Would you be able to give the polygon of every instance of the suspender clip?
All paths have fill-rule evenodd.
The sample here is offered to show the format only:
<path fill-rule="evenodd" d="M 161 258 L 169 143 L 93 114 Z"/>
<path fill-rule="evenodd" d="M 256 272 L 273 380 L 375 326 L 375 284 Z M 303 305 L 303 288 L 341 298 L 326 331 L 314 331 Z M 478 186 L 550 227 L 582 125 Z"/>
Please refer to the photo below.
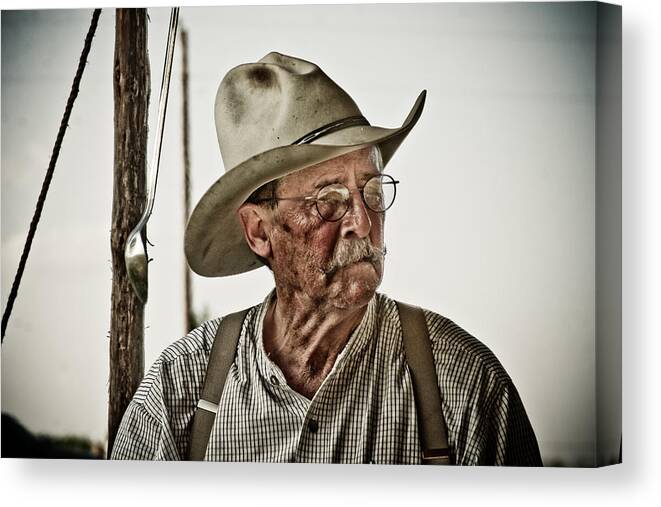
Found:
<path fill-rule="evenodd" d="M 440 449 L 432 449 L 424 450 L 422 458 L 422 464 L 429 465 L 451 465 L 450 449 L 446 448 Z"/>
<path fill-rule="evenodd" d="M 200 399 L 198 402 L 197 407 L 212 413 L 217 414 L 218 410 L 218 405 L 203 399 Z"/>

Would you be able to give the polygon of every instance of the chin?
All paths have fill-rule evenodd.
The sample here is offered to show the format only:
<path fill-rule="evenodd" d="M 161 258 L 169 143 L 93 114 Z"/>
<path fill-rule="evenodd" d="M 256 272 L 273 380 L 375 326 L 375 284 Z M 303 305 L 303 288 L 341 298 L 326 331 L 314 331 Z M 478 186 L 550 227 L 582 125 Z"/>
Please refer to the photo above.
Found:
<path fill-rule="evenodd" d="M 332 297 L 335 301 L 335 306 L 339 308 L 359 308 L 367 305 L 374 295 L 380 284 L 381 280 L 381 272 L 375 267 L 370 264 L 364 263 L 360 263 L 367 266 L 355 266 L 361 272 L 355 272 L 354 266 L 351 266 L 338 276 L 332 285 Z M 368 268 L 369 272 L 365 272 L 364 267 Z"/>

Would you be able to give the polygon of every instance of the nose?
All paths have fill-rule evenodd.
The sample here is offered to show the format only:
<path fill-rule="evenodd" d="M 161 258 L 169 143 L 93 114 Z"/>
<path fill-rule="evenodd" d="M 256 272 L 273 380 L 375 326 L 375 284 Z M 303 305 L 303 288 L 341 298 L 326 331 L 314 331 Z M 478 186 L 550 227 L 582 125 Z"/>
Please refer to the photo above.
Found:
<path fill-rule="evenodd" d="M 341 234 L 344 239 L 362 239 L 369 235 L 372 225 L 368 211 L 359 190 L 355 190 L 351 192 L 351 197 L 348 210 L 341 222 Z"/>

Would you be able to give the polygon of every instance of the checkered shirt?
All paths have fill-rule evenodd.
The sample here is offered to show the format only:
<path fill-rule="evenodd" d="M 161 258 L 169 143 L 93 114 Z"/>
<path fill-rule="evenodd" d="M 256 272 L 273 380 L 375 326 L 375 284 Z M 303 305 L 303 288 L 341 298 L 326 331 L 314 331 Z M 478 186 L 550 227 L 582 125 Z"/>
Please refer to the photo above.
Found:
<path fill-rule="evenodd" d="M 262 343 L 263 320 L 271 298 L 272 292 L 263 303 L 250 309 L 243 324 L 235 359 L 227 378 L 205 456 L 205 460 L 331 463 L 421 464 L 421 453 L 411 377 L 405 360 L 400 323 L 396 303 L 383 294 L 376 294 L 331 371 L 311 400 L 291 389 L 279 367 L 268 358 Z M 425 310 L 442 400 L 442 408 L 448 429 L 448 442 L 458 465 L 542 465 L 537 441 L 517 391 L 506 371 L 488 348 L 448 319 Z M 220 321 L 219 317 L 205 323 L 167 348 L 147 373 L 125 413 L 112 450 L 112 459 L 159 460 L 178 460 L 187 457 L 193 416 L 198 402 L 213 341 Z"/>

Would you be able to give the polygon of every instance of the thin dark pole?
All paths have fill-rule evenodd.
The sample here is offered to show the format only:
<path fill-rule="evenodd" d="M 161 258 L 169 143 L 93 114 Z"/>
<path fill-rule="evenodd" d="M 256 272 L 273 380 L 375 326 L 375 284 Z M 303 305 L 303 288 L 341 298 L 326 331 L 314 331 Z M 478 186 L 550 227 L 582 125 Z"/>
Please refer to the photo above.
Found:
<path fill-rule="evenodd" d="M 114 168 L 111 245 L 113 275 L 111 301 L 111 320 L 109 354 L 110 365 L 108 423 L 108 456 L 110 457 L 116 434 L 124 413 L 144 374 L 144 306 L 132 288 L 125 265 L 124 250 L 128 236 L 139 220 L 146 203 L 147 134 L 148 109 L 150 92 L 150 73 L 147 46 L 147 9 L 123 9 L 116 9 L 114 68 L 113 86 L 114 91 Z"/>
<path fill-rule="evenodd" d="M 94 9 L 90 25 L 84 44 L 65 109 L 60 125 L 47 170 L 38 199 L 19 264 L 10 292 L 5 310 L 2 317 L 0 342 L 4 341 L 6 329 L 14 304 L 36 231 L 43 209 L 46 197 L 51 183 L 63 140 L 76 98 L 79 92 L 79 87 L 87 61 L 93 39 L 102 9 Z"/>
<path fill-rule="evenodd" d="M 188 53 L 188 32 L 182 28 L 181 35 L 182 55 L 183 65 L 182 80 L 183 104 L 182 108 L 183 124 L 183 150 L 184 172 L 184 224 L 186 224 L 190 213 L 190 157 L 189 134 L 189 94 Z M 184 259 L 185 294 L 185 316 L 186 334 L 195 327 L 195 321 L 192 308 L 192 297 L 191 276 L 190 269 Z"/>

